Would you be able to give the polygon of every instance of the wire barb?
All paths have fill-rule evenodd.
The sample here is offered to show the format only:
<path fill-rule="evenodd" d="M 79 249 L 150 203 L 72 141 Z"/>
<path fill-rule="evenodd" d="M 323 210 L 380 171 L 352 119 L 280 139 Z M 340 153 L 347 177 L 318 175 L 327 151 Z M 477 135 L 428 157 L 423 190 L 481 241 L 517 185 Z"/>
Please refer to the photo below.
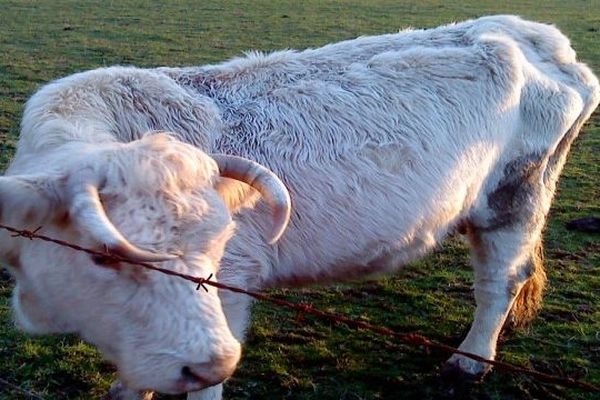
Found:
<path fill-rule="evenodd" d="M 15 230 L 14 233 L 10 236 L 13 237 L 23 237 L 32 240 L 37 237 L 36 233 L 43 228 L 40 225 L 39 227 L 32 231 L 26 230 L 19 230 L 21 231 Z"/>
<path fill-rule="evenodd" d="M 371 324 L 366 322 L 350 318 L 340 314 L 320 310 L 308 303 L 294 303 L 256 292 L 251 291 L 210 280 L 214 274 L 210 274 L 207 278 L 196 277 L 160 267 L 144 262 L 136 262 L 114 255 L 109 256 L 116 260 L 180 278 L 197 284 L 196 291 L 201 287 L 208 291 L 204 285 L 208 285 L 233 292 L 247 295 L 257 300 L 263 301 L 294 310 L 303 318 L 306 313 L 329 321 L 342 323 L 352 328 L 368 330 L 383 336 L 392 337 L 405 344 L 415 346 L 422 346 L 428 349 L 436 349 L 451 354 L 456 354 L 492 365 L 499 370 L 515 374 L 524 374 L 543 382 L 561 385 L 565 387 L 582 389 L 591 392 L 600 392 L 600 387 L 590 383 L 576 379 L 543 373 L 535 370 L 508 363 L 486 359 L 476 354 L 462 351 L 456 348 L 431 340 L 424 336 L 413 333 L 406 334 L 396 332 L 388 328 Z M 6 225 L 0 224 L 0 228 L 15 234 L 10 236 L 16 237 L 22 236 L 32 240 L 35 239 L 50 242 L 95 256 L 106 257 L 106 253 L 87 248 L 68 242 L 38 234 L 37 233 L 41 227 L 33 231 L 22 230 Z"/>
<path fill-rule="evenodd" d="M 213 277 L 213 273 L 210 273 L 210 274 L 207 278 L 200 282 L 198 282 L 196 289 L 197 291 L 201 288 L 205 290 L 208 294 L 208 290 L 206 286 L 205 287 L 205 283 L 209 282 L 212 277 Z"/>

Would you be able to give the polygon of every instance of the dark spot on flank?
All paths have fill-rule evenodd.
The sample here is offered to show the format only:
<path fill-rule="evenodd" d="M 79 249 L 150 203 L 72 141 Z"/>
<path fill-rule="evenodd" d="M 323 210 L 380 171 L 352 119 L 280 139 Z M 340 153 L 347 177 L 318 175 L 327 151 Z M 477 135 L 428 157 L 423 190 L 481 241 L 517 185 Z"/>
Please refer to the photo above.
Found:
<path fill-rule="evenodd" d="M 488 205 L 491 210 L 495 212 L 495 216 L 491 222 L 496 227 L 511 225 L 522 220 L 524 216 L 531 214 L 531 200 L 539 191 L 539 183 L 541 175 L 542 161 L 542 157 L 536 154 L 520 157 L 508 163 L 504 168 L 503 175 L 495 189 L 488 196 Z"/>

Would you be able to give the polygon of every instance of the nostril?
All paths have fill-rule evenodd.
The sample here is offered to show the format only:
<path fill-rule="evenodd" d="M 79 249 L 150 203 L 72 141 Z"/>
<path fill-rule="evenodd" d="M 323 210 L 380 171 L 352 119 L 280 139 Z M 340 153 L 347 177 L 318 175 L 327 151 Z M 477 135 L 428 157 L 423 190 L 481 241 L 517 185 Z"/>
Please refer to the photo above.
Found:
<path fill-rule="evenodd" d="M 181 367 L 181 374 L 182 378 L 190 382 L 198 383 L 209 386 L 217 384 L 223 381 L 231 375 L 233 371 L 233 368 L 224 368 L 217 363 L 212 362 L 208 363 L 203 363 L 191 364 Z"/>

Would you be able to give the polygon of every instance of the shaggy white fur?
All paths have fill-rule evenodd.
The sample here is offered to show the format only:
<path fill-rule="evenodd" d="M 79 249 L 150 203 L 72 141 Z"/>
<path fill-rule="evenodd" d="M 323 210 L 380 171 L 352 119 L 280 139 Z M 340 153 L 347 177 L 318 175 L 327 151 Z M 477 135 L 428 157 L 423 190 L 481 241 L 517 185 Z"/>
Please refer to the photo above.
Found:
<path fill-rule="evenodd" d="M 568 41 L 556 28 L 510 16 L 493 16 L 432 29 L 361 38 L 298 52 L 290 50 L 266 54 L 254 52 L 218 65 L 187 68 L 140 69 L 131 67 L 111 67 L 76 74 L 46 85 L 27 102 L 17 154 L 0 186 L 2 205 L 9 204 L 14 222 L 46 226 L 61 213 L 48 206 L 41 217 L 27 214 L 39 202 L 61 208 L 64 177 L 91 163 L 105 181 L 101 193 L 110 220 L 132 242 L 143 247 L 184 254 L 183 261 L 167 265 L 196 273 L 217 272 L 220 281 L 249 289 L 356 278 L 391 271 L 427 252 L 456 229 L 468 230 L 473 252 L 477 307 L 474 323 L 460 349 L 493 359 L 499 331 L 519 291 L 532 274 L 529 266 L 540 237 L 558 177 L 573 139 L 600 101 L 600 85 L 589 69 L 577 61 Z M 15 291 L 15 311 L 25 329 L 39 323 L 24 304 L 43 291 L 45 311 L 62 323 L 46 330 L 73 330 L 81 333 L 116 363 L 128 387 L 176 392 L 189 389 L 174 376 L 182 365 L 216 357 L 222 360 L 219 377 L 229 372 L 239 357 L 237 342 L 243 340 L 249 317 L 249 299 L 229 292 L 195 296 L 189 285 L 160 277 L 133 280 L 110 269 L 74 268 L 72 263 L 92 264 L 82 256 L 29 241 L 2 242 L 0 254 L 13 264 L 18 285 Z M 288 231 L 276 245 L 268 245 L 269 210 L 244 183 L 219 181 L 210 153 L 227 153 L 254 159 L 269 168 L 285 182 L 294 204 Z M 59 221 L 51 229 L 55 235 L 86 242 L 86 232 Z M 468 374 L 485 373 L 486 365 L 456 355 L 449 361 Z M 189 395 L 195 399 L 220 399 L 220 385 Z M 19 208 L 25 189 L 13 190 L 27 179 L 37 196 Z M 23 176 L 46 175 L 45 188 Z M 147 133 L 167 130 L 176 141 Z M 171 359 L 152 353 L 171 351 Z"/>

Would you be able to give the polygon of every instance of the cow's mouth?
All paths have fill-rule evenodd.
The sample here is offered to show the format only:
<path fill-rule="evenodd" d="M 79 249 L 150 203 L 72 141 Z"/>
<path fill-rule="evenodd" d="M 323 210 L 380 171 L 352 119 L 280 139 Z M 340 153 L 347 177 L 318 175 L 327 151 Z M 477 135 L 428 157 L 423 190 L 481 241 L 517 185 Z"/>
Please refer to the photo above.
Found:
<path fill-rule="evenodd" d="M 178 388 L 182 388 L 181 392 L 185 392 L 196 391 L 220 384 L 224 381 L 224 377 L 213 377 L 208 374 L 202 372 L 200 368 L 193 368 L 185 365 L 181 370 L 181 377 L 178 382 Z"/>

